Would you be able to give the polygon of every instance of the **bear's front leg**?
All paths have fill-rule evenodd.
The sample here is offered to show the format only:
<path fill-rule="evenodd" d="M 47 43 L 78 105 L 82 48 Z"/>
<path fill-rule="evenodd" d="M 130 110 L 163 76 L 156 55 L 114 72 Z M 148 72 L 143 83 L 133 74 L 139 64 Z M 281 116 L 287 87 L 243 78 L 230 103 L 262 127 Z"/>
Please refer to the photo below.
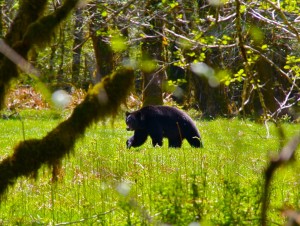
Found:
<path fill-rule="evenodd" d="M 131 147 L 133 142 L 134 142 L 134 136 L 130 137 L 126 142 L 126 145 L 129 150 L 130 148 Z"/>
<path fill-rule="evenodd" d="M 156 145 L 161 146 L 163 145 L 163 132 L 162 130 L 158 128 L 157 130 L 153 130 L 151 134 L 150 133 L 151 140 L 152 138 L 152 143 L 153 147 L 158 146 Z"/>
<path fill-rule="evenodd" d="M 137 147 L 142 145 L 146 140 L 148 135 L 146 131 L 141 130 L 137 130 L 133 133 L 135 134 L 127 140 L 126 144 L 128 149 L 131 147 Z"/>

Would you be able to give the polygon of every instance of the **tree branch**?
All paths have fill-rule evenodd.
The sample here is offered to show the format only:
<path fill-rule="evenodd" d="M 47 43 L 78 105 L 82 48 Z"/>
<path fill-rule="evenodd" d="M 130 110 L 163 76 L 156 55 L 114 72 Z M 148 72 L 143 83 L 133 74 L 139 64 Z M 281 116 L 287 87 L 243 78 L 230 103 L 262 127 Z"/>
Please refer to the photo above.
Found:
<path fill-rule="evenodd" d="M 6 42 L 11 45 L 16 52 L 24 58 L 26 59 L 27 55 L 31 48 L 35 45 L 41 45 L 47 42 L 52 36 L 52 34 L 57 26 L 67 17 L 70 12 L 77 4 L 79 0 L 66 0 L 63 6 L 58 9 L 53 13 L 42 18 L 34 17 L 35 20 L 31 21 L 30 20 L 31 24 L 26 24 L 26 30 L 21 34 L 19 34 L 21 38 L 17 39 L 13 37 L 18 35 L 18 29 L 24 29 L 21 22 L 16 24 L 14 30 L 6 36 Z M 18 73 L 16 65 L 12 61 L 6 57 L 0 58 L 0 109 L 3 109 L 4 103 L 5 93 L 9 86 L 10 81 L 14 78 L 18 77 Z M 24 3 L 24 7 L 20 9 L 19 14 L 18 20 L 27 13 L 23 8 L 29 7 Z M 35 3 L 30 3 L 26 1 L 25 2 L 34 8 Z M 44 3 L 41 7 L 39 8 L 44 8 Z"/>
<path fill-rule="evenodd" d="M 129 68 L 121 68 L 116 73 L 111 76 L 108 76 L 99 83 L 91 90 L 89 92 L 83 102 L 75 108 L 70 118 L 60 124 L 50 132 L 43 139 L 32 139 L 21 142 L 14 148 L 14 153 L 10 156 L 2 160 L 0 164 L 0 202 L 1 199 L 8 189 L 8 187 L 13 185 L 19 177 L 37 175 L 38 170 L 44 165 L 52 166 L 54 170 L 58 162 L 71 152 L 77 139 L 83 135 L 85 131 L 91 124 L 107 117 L 111 115 L 115 115 L 121 103 L 124 102 L 127 95 L 133 83 L 134 76 L 133 69 Z"/>
<path fill-rule="evenodd" d="M 178 38 L 180 38 L 189 42 L 193 44 L 197 47 L 201 47 L 214 48 L 218 48 L 223 49 L 228 48 L 232 48 L 237 46 L 237 44 L 235 43 L 227 45 L 217 45 L 219 44 L 213 45 L 201 43 L 198 41 L 196 41 L 185 36 L 178 34 L 173 31 L 166 28 L 164 28 L 164 32 L 165 31 L 173 35 Z"/>
<path fill-rule="evenodd" d="M 300 36 L 298 31 L 289 21 L 286 17 L 285 15 L 280 8 L 271 1 L 270 0 L 266 0 L 273 8 L 274 9 L 279 13 L 283 20 L 285 24 L 289 27 L 291 31 L 293 31 L 298 40 L 299 43 L 300 41 Z"/>
<path fill-rule="evenodd" d="M 258 12 L 253 10 L 252 8 L 251 11 L 249 11 L 250 14 L 256 18 L 267 23 L 267 24 L 271 24 L 275 26 L 276 26 L 277 29 L 282 29 L 284 33 L 286 33 L 293 36 L 294 37 L 296 37 L 296 34 L 292 32 L 283 24 L 273 20 L 271 20 L 258 13 Z"/>
<path fill-rule="evenodd" d="M 262 203 L 261 220 L 261 224 L 262 226 L 266 226 L 267 224 L 267 214 L 268 204 L 269 192 L 272 179 L 275 172 L 279 167 L 290 162 L 292 160 L 295 153 L 300 143 L 300 133 L 299 133 L 292 138 L 287 145 L 283 147 L 278 156 L 271 159 L 270 163 L 268 167 L 265 171 L 265 178 L 264 191 L 262 195 Z"/>

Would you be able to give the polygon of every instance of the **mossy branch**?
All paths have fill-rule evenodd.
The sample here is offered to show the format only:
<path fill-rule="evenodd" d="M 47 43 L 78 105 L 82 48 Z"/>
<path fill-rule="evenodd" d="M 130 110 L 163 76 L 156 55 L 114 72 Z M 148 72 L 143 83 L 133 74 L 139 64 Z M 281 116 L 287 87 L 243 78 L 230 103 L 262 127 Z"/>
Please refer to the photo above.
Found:
<path fill-rule="evenodd" d="M 42 45 L 50 41 L 51 38 L 53 33 L 59 24 L 68 16 L 72 9 L 76 6 L 79 1 L 80 0 L 66 0 L 64 4 L 61 7 L 51 14 L 43 17 L 39 19 L 35 22 L 30 25 L 24 35 L 23 40 L 23 44 L 34 45 Z"/>
<path fill-rule="evenodd" d="M 82 136 L 87 128 L 93 123 L 108 116 L 115 115 L 120 105 L 125 99 L 133 82 L 134 75 L 132 68 L 121 68 L 110 76 L 106 77 L 102 82 L 97 84 L 93 89 L 89 91 L 83 102 L 75 108 L 70 118 L 60 124 L 50 132 L 43 139 L 32 139 L 21 142 L 14 148 L 14 153 L 10 156 L 4 159 L 0 164 L 0 201 L 10 186 L 14 184 L 19 177 L 26 176 L 37 175 L 38 171 L 42 165 L 46 165 L 53 166 L 71 152 L 77 139 Z"/>
<path fill-rule="evenodd" d="M 17 42 L 21 41 L 29 25 L 33 23 L 40 18 L 45 11 L 45 10 L 47 6 L 48 0 L 34 0 L 36 1 L 28 0 L 24 0 L 19 3 L 20 4 L 18 12 L 13 21 L 8 32 L 5 36 L 5 40 L 8 45 L 12 46 Z"/>
<path fill-rule="evenodd" d="M 6 35 L 5 41 L 21 56 L 26 59 L 29 51 L 34 45 L 41 46 L 49 42 L 54 32 L 57 27 L 69 14 L 73 8 L 75 8 L 79 0 L 66 0 L 61 7 L 51 14 L 40 18 L 39 17 L 44 10 L 46 5 L 47 1 L 43 0 L 36 1 L 40 4 L 35 5 L 32 1 L 26 0 L 22 4 L 17 16 L 14 21 L 10 32 Z M 17 66 L 10 61 L 7 57 L 3 57 L 0 53 L 0 111 L 4 106 L 4 102 L 6 91 L 8 90 L 9 86 L 11 80 L 18 77 L 18 73 Z M 30 8 L 32 12 L 30 12 Z"/>

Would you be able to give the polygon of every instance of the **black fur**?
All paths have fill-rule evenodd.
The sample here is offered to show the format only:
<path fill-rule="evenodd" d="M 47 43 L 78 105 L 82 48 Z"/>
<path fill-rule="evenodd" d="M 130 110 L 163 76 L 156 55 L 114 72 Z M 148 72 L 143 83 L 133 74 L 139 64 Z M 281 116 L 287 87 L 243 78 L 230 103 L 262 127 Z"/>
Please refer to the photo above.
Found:
<path fill-rule="evenodd" d="M 182 140 L 185 139 L 189 142 L 191 146 L 201 148 L 199 147 L 203 147 L 201 140 L 200 134 L 195 124 L 191 118 L 184 112 L 173 107 L 165 106 L 147 106 L 131 113 L 126 112 L 126 118 L 127 130 L 134 131 L 134 135 L 127 140 L 127 148 L 141 146 L 146 140 L 149 135 L 151 137 L 153 146 L 157 145 L 162 146 L 163 142 L 163 137 L 167 138 L 169 142 L 169 147 L 173 147 L 178 148 L 182 146 Z"/>

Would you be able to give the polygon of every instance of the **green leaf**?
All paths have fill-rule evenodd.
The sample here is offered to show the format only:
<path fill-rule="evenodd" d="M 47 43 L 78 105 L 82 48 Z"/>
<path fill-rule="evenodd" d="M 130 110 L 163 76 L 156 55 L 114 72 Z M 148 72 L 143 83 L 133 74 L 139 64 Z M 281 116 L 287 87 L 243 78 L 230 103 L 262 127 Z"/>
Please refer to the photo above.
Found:
<path fill-rule="evenodd" d="M 108 14 L 107 11 L 103 11 L 101 14 L 102 17 L 107 17 Z"/>
<path fill-rule="evenodd" d="M 157 67 L 157 63 L 153 60 L 143 60 L 140 65 L 142 70 L 146 72 L 153 72 Z"/>
<path fill-rule="evenodd" d="M 261 49 L 264 50 L 265 50 L 269 47 L 267 46 L 269 45 L 266 44 L 262 45 Z"/>
<path fill-rule="evenodd" d="M 118 35 L 111 37 L 111 46 L 114 52 L 121 52 L 127 49 L 126 39 L 123 37 Z"/>
<path fill-rule="evenodd" d="M 172 2 L 174 3 L 170 3 L 170 5 L 171 9 L 176 8 L 174 7 L 178 6 L 178 2 Z"/>

